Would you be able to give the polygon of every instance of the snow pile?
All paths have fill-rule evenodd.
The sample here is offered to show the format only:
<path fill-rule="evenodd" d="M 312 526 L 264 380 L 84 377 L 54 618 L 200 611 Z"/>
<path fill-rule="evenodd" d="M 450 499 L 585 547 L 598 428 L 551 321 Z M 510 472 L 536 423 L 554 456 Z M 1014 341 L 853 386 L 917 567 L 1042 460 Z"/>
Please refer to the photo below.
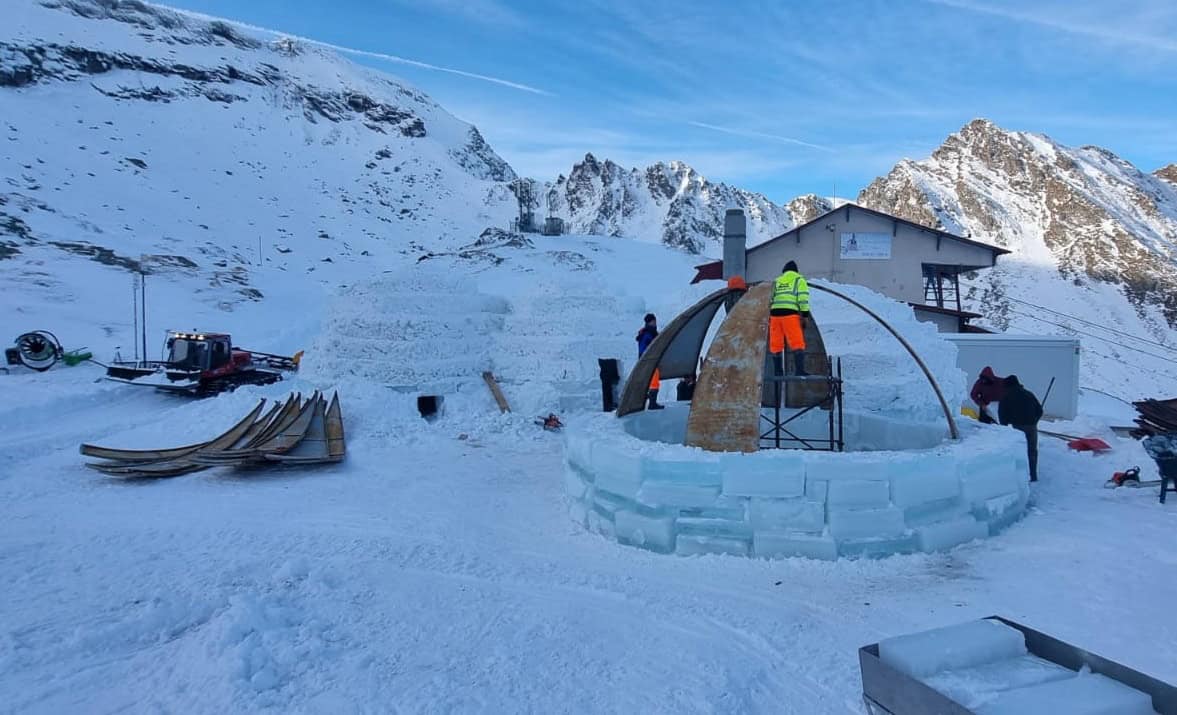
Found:
<path fill-rule="evenodd" d="M 889 417 L 922 421 L 943 420 L 943 413 L 935 394 L 918 365 L 899 341 L 880 324 L 858 308 L 831 294 L 814 290 L 811 294 L 812 315 L 820 330 L 827 354 L 842 361 L 845 405 L 848 409 L 883 414 Z M 967 377 L 956 365 L 957 347 L 942 338 L 933 324 L 917 320 L 910 306 L 883 296 L 862 286 L 830 283 L 830 287 L 866 306 L 885 321 L 909 343 L 931 372 L 951 409 L 955 409 L 967 396 Z"/>

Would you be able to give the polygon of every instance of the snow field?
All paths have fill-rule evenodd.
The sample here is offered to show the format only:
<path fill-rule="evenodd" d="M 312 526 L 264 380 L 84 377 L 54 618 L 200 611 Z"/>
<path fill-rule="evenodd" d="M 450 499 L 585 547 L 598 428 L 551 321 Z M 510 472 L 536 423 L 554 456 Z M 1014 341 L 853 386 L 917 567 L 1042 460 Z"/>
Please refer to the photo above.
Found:
<path fill-rule="evenodd" d="M 802 497 L 725 497 L 720 466 L 683 472 L 670 452 L 644 462 L 638 498 L 650 503 L 675 496 L 695 505 L 674 518 L 676 558 L 611 543 L 569 521 L 569 504 L 604 529 L 617 527 L 601 513 L 621 509 L 624 538 L 652 545 L 665 538 L 665 522 L 599 493 L 591 509 L 564 494 L 589 487 L 566 474 L 560 439 L 532 424 L 568 387 L 555 364 L 529 375 L 496 366 L 515 412 L 502 416 L 479 378 L 448 385 L 443 413 L 432 423 L 419 418 L 414 391 L 323 367 L 312 336 L 334 334 L 336 316 L 393 313 L 397 289 L 333 306 L 302 286 L 289 286 L 282 301 L 198 319 L 201 326 L 228 323 L 238 339 L 278 351 L 309 348 L 299 378 L 195 402 L 100 381 L 97 366 L 0 376 L 6 399 L 0 403 L 0 567 L 9 578 L 0 608 L 0 688 L 15 711 L 328 712 L 398 710 L 404 712 L 713 712 L 862 713 L 856 648 L 887 637 L 1000 612 L 1167 680 L 1177 679 L 1177 626 L 1154 617 L 1175 595 L 1165 572 L 1177 565 L 1165 550 L 1126 548 L 1119 534 L 1131 523 L 1135 544 L 1160 544 L 1173 527 L 1152 492 L 1102 489 L 1110 468 L 1139 462 L 1149 477 L 1152 465 L 1133 440 L 1115 440 L 1117 462 L 1068 453 L 1061 442 L 1044 440 L 1034 506 L 1025 518 L 994 538 L 939 553 L 835 561 L 832 540 L 803 530 L 838 478 L 875 480 L 856 473 L 805 480 Z M 684 287 L 691 259 L 636 242 L 561 237 L 562 248 L 609 259 L 590 272 L 545 266 L 547 243 L 505 254 L 509 260 L 491 270 L 449 257 L 437 264 L 511 306 L 503 322 L 545 307 L 585 322 L 578 339 L 618 339 L 618 356 L 632 366 L 636 329 L 646 308 L 665 320 L 708 290 Z M 75 449 L 83 440 L 118 447 L 157 447 L 202 441 L 230 426 L 263 396 L 275 399 L 318 388 L 340 390 L 348 441 L 347 461 L 316 470 L 217 471 L 145 483 L 111 481 L 83 468 Z M 973 517 L 960 500 L 937 492 L 900 494 L 906 523 L 943 523 Z M 69 337 L 93 329 L 75 304 L 44 302 L 35 319 Z M 616 295 L 619 314 L 602 317 L 560 300 L 558 292 Z M 181 319 L 193 310 L 192 296 L 159 287 L 155 309 Z M 594 411 L 561 413 L 570 433 L 620 422 Z M 450 320 L 445 301 L 426 302 L 425 326 Z M 101 357 L 113 346 L 98 331 L 90 345 Z M 748 559 L 759 550 L 811 558 Z M 400 366 L 388 359 L 370 374 L 395 375 Z M 559 319 L 521 322 L 560 328 Z M 642 452 L 670 446 L 636 442 Z M 1098 627 L 1112 611 L 1116 628 Z"/>

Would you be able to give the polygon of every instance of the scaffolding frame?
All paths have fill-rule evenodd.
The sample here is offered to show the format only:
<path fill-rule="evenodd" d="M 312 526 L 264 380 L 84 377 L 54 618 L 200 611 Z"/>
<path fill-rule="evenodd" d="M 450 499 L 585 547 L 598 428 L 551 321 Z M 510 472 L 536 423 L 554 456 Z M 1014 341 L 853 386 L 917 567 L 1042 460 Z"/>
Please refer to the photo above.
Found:
<path fill-rule="evenodd" d="M 771 418 L 760 411 L 761 421 L 768 423 L 768 429 L 759 435 L 759 448 L 840 452 L 844 451 L 843 387 L 841 359 L 837 358 L 833 363 L 827 362 L 826 375 L 799 376 L 795 375 L 768 375 L 765 379 L 774 383 L 775 398 Z M 824 383 L 828 390 L 820 399 L 803 407 L 797 412 L 782 419 L 781 406 L 784 400 L 784 391 L 781 387 L 792 383 Z M 814 410 L 828 407 L 827 438 L 802 438 L 790 430 L 788 425 Z"/>

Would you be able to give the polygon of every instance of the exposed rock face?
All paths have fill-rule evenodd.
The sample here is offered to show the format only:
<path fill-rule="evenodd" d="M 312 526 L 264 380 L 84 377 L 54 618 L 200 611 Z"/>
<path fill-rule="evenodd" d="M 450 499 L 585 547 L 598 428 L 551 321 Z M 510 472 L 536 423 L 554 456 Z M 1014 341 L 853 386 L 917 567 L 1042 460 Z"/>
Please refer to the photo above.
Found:
<path fill-rule="evenodd" d="M 1177 187 L 1177 163 L 1174 163 L 1157 170 L 1154 174 L 1158 177 Z"/>
<path fill-rule="evenodd" d="M 576 232 L 638 237 L 658 237 L 663 243 L 694 253 L 717 250 L 722 242 L 723 216 L 727 208 L 743 208 L 748 218 L 750 244 L 758 243 L 785 232 L 794 225 L 828 210 L 828 200 L 811 195 L 794 200 L 786 207 L 775 204 L 762 195 L 710 181 L 682 162 L 657 163 L 644 169 L 626 169 L 609 160 L 601 161 L 590 153 L 573 167 L 569 175 L 538 188 L 535 193 L 545 199 L 545 208 L 569 221 L 572 230 Z"/>
<path fill-rule="evenodd" d="M 1005 131 L 985 120 L 975 120 L 953 135 L 925 161 L 901 161 L 888 176 L 876 180 L 859 195 L 860 204 L 1011 249 L 1015 257 L 1011 262 L 1051 263 L 1061 278 L 1080 284 L 1089 280 L 1120 285 L 1135 305 L 1161 305 L 1170 324 L 1177 324 L 1177 271 L 1170 256 L 1177 241 L 1177 191 L 1156 176 L 1150 176 L 1106 150 L 1096 147 L 1068 148 L 1040 135 Z"/>

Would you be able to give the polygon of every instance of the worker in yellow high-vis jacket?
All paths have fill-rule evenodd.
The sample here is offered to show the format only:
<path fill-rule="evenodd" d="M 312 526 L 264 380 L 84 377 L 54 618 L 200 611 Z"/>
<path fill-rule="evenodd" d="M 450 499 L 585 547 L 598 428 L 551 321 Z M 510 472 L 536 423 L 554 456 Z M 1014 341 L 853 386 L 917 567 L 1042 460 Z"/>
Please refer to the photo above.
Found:
<path fill-rule="evenodd" d="M 798 271 L 796 262 L 790 260 L 784 267 L 782 273 L 775 281 L 770 313 L 770 348 L 778 374 L 783 374 L 783 353 L 787 345 L 794 357 L 794 374 L 800 376 L 807 375 L 805 367 L 805 352 L 804 325 L 810 315 L 809 290 L 806 280 Z"/>

